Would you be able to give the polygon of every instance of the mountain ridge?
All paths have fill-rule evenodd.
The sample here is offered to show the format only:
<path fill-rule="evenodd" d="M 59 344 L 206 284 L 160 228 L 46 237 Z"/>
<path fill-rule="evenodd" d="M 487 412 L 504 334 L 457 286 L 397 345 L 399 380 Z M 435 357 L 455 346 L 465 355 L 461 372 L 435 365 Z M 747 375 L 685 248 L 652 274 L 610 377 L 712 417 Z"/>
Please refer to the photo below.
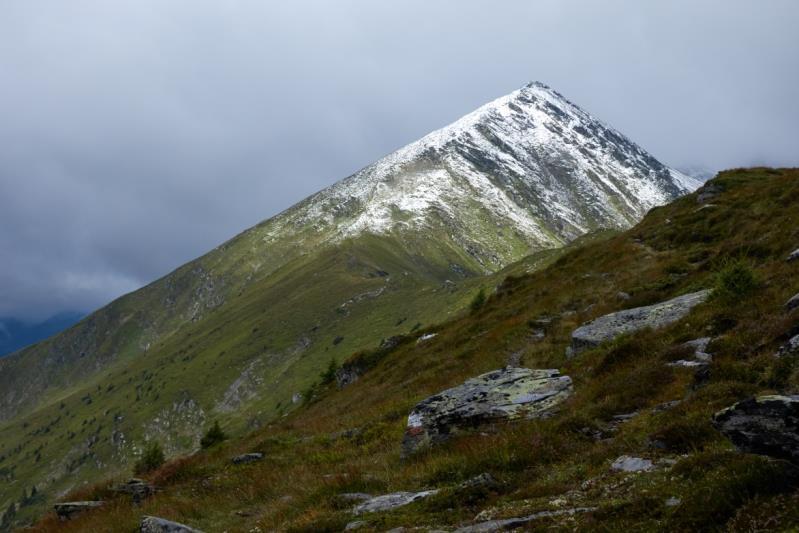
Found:
<path fill-rule="evenodd" d="M 15 488 L 0 501 L 6 507 L 28 482 L 52 494 L 111 470 L 124 470 L 150 441 L 159 440 L 170 455 L 196 450 L 205 424 L 218 417 L 227 431 L 237 434 L 294 410 L 298 394 L 312 386 L 323 368 L 393 336 L 410 334 L 463 310 L 481 287 L 498 284 L 493 274 L 512 265 L 524 272 L 555 260 L 564 244 L 593 230 L 628 227 L 653 206 L 685 193 L 692 183 L 543 85 L 532 84 L 493 102 L 460 120 L 417 141 L 246 231 L 147 286 L 112 302 L 60 335 L 0 360 L 0 469 L 7 468 Z M 540 255 L 524 264 L 515 262 L 534 253 Z"/>

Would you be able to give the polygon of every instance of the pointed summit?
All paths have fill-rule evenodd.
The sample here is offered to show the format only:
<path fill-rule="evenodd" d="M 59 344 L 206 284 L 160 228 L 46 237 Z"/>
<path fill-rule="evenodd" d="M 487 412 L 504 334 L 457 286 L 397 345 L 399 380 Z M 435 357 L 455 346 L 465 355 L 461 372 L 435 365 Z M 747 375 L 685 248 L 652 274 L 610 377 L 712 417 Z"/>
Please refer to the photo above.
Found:
<path fill-rule="evenodd" d="M 486 270 L 496 270 L 532 251 L 559 246 L 596 228 L 627 228 L 639 220 L 646 212 L 696 188 L 695 180 L 667 167 L 623 135 L 590 115 L 541 82 L 531 82 L 515 92 L 490 102 L 449 125 L 406 146 L 327 189 L 266 224 L 268 236 L 274 237 L 312 223 L 328 243 L 365 233 L 424 232 L 439 227 L 455 237 Z"/>

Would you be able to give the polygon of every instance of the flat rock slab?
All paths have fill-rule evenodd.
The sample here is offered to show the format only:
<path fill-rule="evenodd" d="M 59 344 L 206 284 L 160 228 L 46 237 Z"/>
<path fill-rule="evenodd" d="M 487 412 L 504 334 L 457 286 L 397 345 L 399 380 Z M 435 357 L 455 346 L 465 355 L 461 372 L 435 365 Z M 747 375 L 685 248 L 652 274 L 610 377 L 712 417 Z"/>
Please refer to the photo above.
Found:
<path fill-rule="evenodd" d="M 799 395 L 788 396 L 770 395 L 745 400 L 715 414 L 713 418 L 713 426 L 727 437 L 739 450 L 786 460 L 799 464 Z"/>
<path fill-rule="evenodd" d="M 611 470 L 619 472 L 635 472 L 650 471 L 655 469 L 655 464 L 651 461 L 646 459 L 624 455 L 614 461 L 611 465 Z"/>
<path fill-rule="evenodd" d="M 240 455 L 232 458 L 231 461 L 234 464 L 244 464 L 258 461 L 262 460 L 264 456 L 263 453 L 255 452 Z"/>
<path fill-rule="evenodd" d="M 78 501 L 74 502 L 70 502 L 58 503 L 53 506 L 56 513 L 61 520 L 69 520 L 82 513 L 90 510 L 98 508 L 104 505 L 104 501 Z"/>
<path fill-rule="evenodd" d="M 461 385 L 447 390 L 423 400 L 410 412 L 403 442 L 403 455 L 408 455 L 418 450 L 447 440 L 451 434 L 492 421 L 526 418 L 541 418 L 551 414 L 552 409 L 572 394 L 572 380 L 567 376 L 563 376 L 555 369 L 508 368 L 493 371 L 468 380 Z"/>
<path fill-rule="evenodd" d="M 664 302 L 648 306 L 624 310 L 599 317 L 577 328 L 572 334 L 571 346 L 567 350 L 567 355 L 572 356 L 611 340 L 623 334 L 635 332 L 648 328 L 657 329 L 676 322 L 684 317 L 696 306 L 706 301 L 711 292 L 709 289 L 680 296 Z"/>
<path fill-rule="evenodd" d="M 144 516 L 141 523 L 140 528 L 140 533 L 202 533 L 201 531 L 180 523 L 167 520 L 159 517 L 149 516 Z"/>
<path fill-rule="evenodd" d="M 416 492 L 400 492 L 383 495 L 371 498 L 354 507 L 352 512 L 357 515 L 368 513 L 388 511 L 429 497 L 438 493 L 438 489 Z"/>
<path fill-rule="evenodd" d="M 551 518 L 561 516 L 571 516 L 579 513 L 583 513 L 595 511 L 596 507 L 586 507 L 548 511 L 543 511 L 524 517 L 487 521 L 457 529 L 455 533 L 479 533 L 501 531 L 513 530 L 526 527 L 533 521 L 545 518 Z"/>

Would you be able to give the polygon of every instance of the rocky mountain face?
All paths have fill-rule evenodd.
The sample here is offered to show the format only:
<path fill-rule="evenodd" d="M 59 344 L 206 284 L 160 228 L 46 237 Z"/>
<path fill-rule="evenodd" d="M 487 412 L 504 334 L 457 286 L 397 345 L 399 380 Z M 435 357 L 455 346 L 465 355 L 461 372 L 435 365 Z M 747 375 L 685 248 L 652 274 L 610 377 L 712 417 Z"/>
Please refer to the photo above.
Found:
<path fill-rule="evenodd" d="M 540 253 L 536 262 L 579 236 L 600 228 L 628 228 L 652 208 L 696 188 L 698 182 L 663 165 L 633 142 L 540 83 L 533 83 L 478 109 L 454 123 L 407 146 L 236 237 L 163 278 L 106 306 L 60 335 L 0 360 L 0 472 L 16 489 L 0 500 L 5 507 L 30 484 L 51 492 L 128 465 L 148 441 L 160 440 L 169 455 L 196 449 L 203 426 L 218 417 L 233 434 L 257 426 L 292 409 L 330 360 L 340 361 L 391 336 L 417 331 L 422 325 L 441 321 L 466 306 L 480 286 L 497 284 L 492 274 L 531 254 Z"/>

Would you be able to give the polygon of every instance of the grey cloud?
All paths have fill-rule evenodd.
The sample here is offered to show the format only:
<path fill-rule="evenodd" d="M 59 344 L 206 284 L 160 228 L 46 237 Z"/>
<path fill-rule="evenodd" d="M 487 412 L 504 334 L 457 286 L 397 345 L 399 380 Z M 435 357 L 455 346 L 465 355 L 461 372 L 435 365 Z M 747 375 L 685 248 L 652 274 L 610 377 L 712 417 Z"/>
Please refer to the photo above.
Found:
<path fill-rule="evenodd" d="M 793 26 L 799 15 L 799 4 L 791 0 L 761 2 L 728 0 L 641 2 L 637 0 L 502 2 L 454 0 L 392 2 L 307 0 L 286 2 L 186 0 L 50 1 L 7 0 L 0 16 L 0 261 L 0 314 L 37 318 L 67 309 L 89 310 L 158 277 L 248 227 L 406 143 L 531 80 L 544 81 L 674 166 L 699 165 L 714 169 L 754 164 L 797 165 L 799 48 Z"/>

